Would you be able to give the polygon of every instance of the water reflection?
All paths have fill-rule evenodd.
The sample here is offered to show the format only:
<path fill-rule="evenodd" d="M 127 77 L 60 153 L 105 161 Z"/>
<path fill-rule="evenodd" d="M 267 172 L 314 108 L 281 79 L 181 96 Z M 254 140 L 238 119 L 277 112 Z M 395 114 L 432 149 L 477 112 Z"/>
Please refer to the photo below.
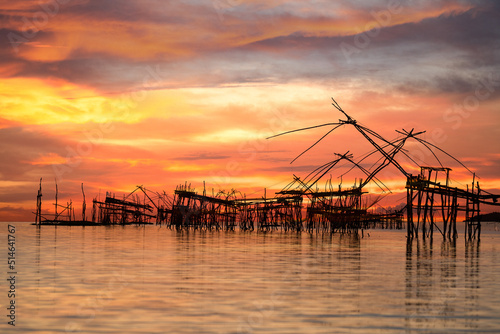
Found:
<path fill-rule="evenodd" d="M 465 308 L 465 312 L 470 315 L 466 320 L 467 327 L 472 328 L 478 328 L 479 314 L 479 300 L 477 291 L 480 287 L 479 281 L 480 267 L 479 263 L 480 253 L 479 249 L 480 247 L 480 241 L 468 240 L 465 245 L 465 270 L 464 277 L 465 289 L 464 293 L 465 301 L 464 300 Z"/>
<path fill-rule="evenodd" d="M 40 299 L 39 295 L 41 278 L 40 277 L 40 268 L 41 252 L 40 248 L 41 244 L 41 229 L 37 227 L 36 231 L 35 240 L 36 240 L 35 245 L 35 268 L 36 266 L 35 273 L 35 299 L 36 297 L 34 304 L 36 306 L 36 310 L 35 311 L 37 316 L 40 312 Z"/>
<path fill-rule="evenodd" d="M 405 290 L 406 326 L 409 331 L 416 329 L 445 328 L 455 328 L 478 329 L 478 317 L 474 316 L 478 311 L 479 246 L 479 240 L 468 241 L 465 248 L 465 260 L 463 264 L 464 274 L 457 272 L 459 265 L 457 258 L 457 248 L 456 239 L 442 241 L 438 252 L 435 252 L 432 240 L 424 239 L 408 239 L 406 250 Z M 460 277 L 465 278 L 462 282 Z"/>
<path fill-rule="evenodd" d="M 19 301 L 25 315 L 19 325 L 21 333 L 43 329 L 47 333 L 74 329 L 86 333 L 140 333 L 144 332 L 221 333 L 324 333 L 340 332 L 361 333 L 371 332 L 492 331 L 500 326 L 497 274 L 499 261 L 496 251 L 498 236 L 489 236 L 478 242 L 414 240 L 407 243 L 403 231 L 370 231 L 371 236 L 351 234 L 253 233 L 217 231 L 176 231 L 154 226 L 128 228 L 81 227 L 19 228 L 20 248 L 25 256 L 22 262 L 23 285 Z"/>

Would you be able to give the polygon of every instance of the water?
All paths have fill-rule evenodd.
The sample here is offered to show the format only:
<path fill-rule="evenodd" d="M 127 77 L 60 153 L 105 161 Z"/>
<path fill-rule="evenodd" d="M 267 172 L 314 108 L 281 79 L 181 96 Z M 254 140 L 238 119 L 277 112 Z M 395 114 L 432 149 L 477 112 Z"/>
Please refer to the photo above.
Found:
<path fill-rule="evenodd" d="M 415 240 L 407 247 L 405 231 L 371 230 L 363 238 L 350 235 L 328 236 L 277 232 L 267 233 L 175 231 L 155 226 L 137 227 L 43 227 L 39 229 L 26 223 L 16 223 L 16 327 L 7 325 L 9 311 L 3 308 L 1 331 L 48 333 L 80 332 L 85 333 L 371 333 L 500 332 L 500 232 L 484 229 L 479 242 L 466 243 L 462 237 L 456 240 L 456 244 L 436 238 L 433 243 Z M 0 302 L 8 306 L 7 263 L 4 259 Z M 3 257 L 7 258 L 7 223 L 0 223 Z"/>

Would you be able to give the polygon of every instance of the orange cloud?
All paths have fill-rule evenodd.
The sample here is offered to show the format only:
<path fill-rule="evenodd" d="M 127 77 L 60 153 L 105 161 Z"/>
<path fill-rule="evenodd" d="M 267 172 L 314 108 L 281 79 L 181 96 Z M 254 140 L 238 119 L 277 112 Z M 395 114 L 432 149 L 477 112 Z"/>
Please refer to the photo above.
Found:
<path fill-rule="evenodd" d="M 67 162 L 67 159 L 62 157 L 55 153 L 51 153 L 42 156 L 37 159 L 34 160 L 29 162 L 30 164 L 35 165 L 48 165 L 59 164 L 63 164 Z"/>

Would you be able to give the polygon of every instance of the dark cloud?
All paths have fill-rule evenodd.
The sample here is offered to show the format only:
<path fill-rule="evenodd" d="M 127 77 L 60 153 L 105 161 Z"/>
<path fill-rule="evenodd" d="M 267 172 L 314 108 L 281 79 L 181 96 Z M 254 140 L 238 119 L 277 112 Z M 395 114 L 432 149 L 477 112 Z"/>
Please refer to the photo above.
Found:
<path fill-rule="evenodd" d="M 435 18 L 428 18 L 416 23 L 409 23 L 383 29 L 377 37 L 373 39 L 373 47 L 385 47 L 397 44 L 401 45 L 410 44 L 418 46 L 412 49 L 404 48 L 403 50 L 411 51 L 406 54 L 410 59 L 424 56 L 429 53 L 439 53 L 446 50 L 453 58 L 453 52 L 463 51 L 467 52 L 472 61 L 480 57 L 484 65 L 498 61 L 495 54 L 500 47 L 500 22 L 498 18 L 500 14 L 500 10 L 492 7 L 484 8 L 474 8 L 462 13 L 447 13 Z"/>
<path fill-rule="evenodd" d="M 36 190 L 35 181 L 30 185 L 25 185 L 25 184 L 13 186 L 3 187 L 1 188 L 0 197 L 0 203 L 19 203 L 24 201 L 30 198 L 36 198 Z"/>
<path fill-rule="evenodd" d="M 274 167 L 265 168 L 260 168 L 259 171 L 264 172 L 268 172 L 289 173 L 301 173 L 301 175 L 296 175 L 299 176 L 304 176 L 304 177 L 312 171 L 316 169 L 318 166 L 314 165 L 295 165 L 286 164 L 286 165 Z M 292 176 L 291 179 L 292 181 Z"/>
<path fill-rule="evenodd" d="M 195 153 L 188 155 L 175 157 L 174 160 L 189 161 L 210 160 L 221 160 L 231 158 L 231 156 L 227 155 L 215 154 L 204 152 L 198 152 L 200 153 Z"/>
<path fill-rule="evenodd" d="M 10 33 L 22 33 L 5 29 L 1 29 L 0 52 L 2 65 L 15 64 L 15 68 L 7 76 L 32 77 L 59 77 L 74 83 L 94 87 L 103 92 L 119 92 L 140 89 L 146 73 L 146 68 L 159 66 L 162 70 L 157 88 L 217 86 L 230 83 L 285 82 L 299 79 L 318 80 L 350 80 L 358 78 L 368 78 L 389 83 L 408 91 L 413 89 L 433 92 L 466 92 L 473 88 L 474 72 L 477 79 L 498 65 L 500 45 L 500 9 L 494 2 L 482 3 L 465 12 L 454 12 L 412 23 L 382 27 L 376 36 L 371 37 L 365 32 L 358 35 L 340 36 L 316 36 L 299 31 L 286 35 L 265 39 L 240 46 L 214 42 L 214 36 L 232 27 L 237 18 L 240 24 L 233 27 L 249 33 L 258 28 L 249 26 L 243 29 L 249 20 L 235 16 L 241 8 L 230 12 L 232 16 L 227 18 L 228 27 L 217 22 L 216 10 L 209 4 L 201 5 L 194 2 L 182 3 L 178 6 L 158 1 L 139 2 L 128 0 L 118 6 L 110 1 L 91 1 L 60 9 L 62 14 L 80 20 L 92 17 L 110 22 L 137 22 L 137 33 L 141 34 L 141 23 L 154 23 L 179 36 L 183 34 L 183 27 L 188 26 L 191 32 L 194 18 L 200 18 L 200 22 L 196 21 L 195 27 L 203 30 L 208 39 L 185 41 L 183 47 L 194 52 L 190 55 L 180 56 L 168 53 L 168 37 L 158 36 L 156 43 L 165 43 L 165 53 L 152 53 L 147 59 L 137 60 L 110 53 L 76 49 L 63 61 L 27 61 L 17 57 L 6 37 Z M 45 30 L 38 33 L 35 40 L 41 43 L 50 42 L 54 37 L 55 31 Z M 330 20 L 334 25 L 337 19 L 314 16 L 306 18 L 312 24 L 317 20 Z M 292 10 L 286 12 L 287 20 L 294 21 Z M 278 17 L 286 15 L 276 7 Z M 249 16 L 259 16 L 255 10 L 250 12 Z M 364 44 L 361 36 L 369 36 Z M 171 31 L 180 28 L 177 33 Z"/>
<path fill-rule="evenodd" d="M 3 66 L 6 62 L 10 62 L 16 59 L 15 53 L 13 47 L 11 40 L 8 38 L 11 37 L 11 39 L 14 33 L 18 35 L 22 34 L 18 31 L 9 29 L 2 28 L 0 30 L 0 60 Z"/>
<path fill-rule="evenodd" d="M 35 217 L 31 210 L 22 207 L 12 206 L 6 206 L 4 207 L 0 207 L 0 221 L 15 222 L 34 222 Z M 34 212 L 34 207 L 33 210 Z"/>
<path fill-rule="evenodd" d="M 192 4 L 180 1 L 175 2 L 156 0 L 144 0 L 140 1 L 130 0 L 121 0 L 118 6 L 115 1 L 87 0 L 84 4 L 76 5 L 66 8 L 62 8 L 65 15 L 69 15 L 77 19 L 83 19 L 87 18 L 117 21 L 122 22 L 169 24 L 181 25 L 186 24 L 191 24 L 193 16 L 199 15 L 202 10 L 212 10 L 206 3 Z"/>
<path fill-rule="evenodd" d="M 414 86 L 437 92 L 469 92 L 474 89 L 477 80 L 491 72 L 499 63 L 500 37 L 500 9 L 490 6 L 485 8 L 474 8 L 465 12 L 444 14 L 438 17 L 426 19 L 422 21 L 381 28 L 377 35 L 372 37 L 365 32 L 357 35 L 317 37 L 296 33 L 255 42 L 241 48 L 250 52 L 273 55 L 273 76 L 282 79 L 287 79 L 291 77 L 326 78 L 353 78 L 365 76 L 387 82 L 389 78 L 397 85 Z M 287 62 L 295 66 L 279 66 Z"/>
<path fill-rule="evenodd" d="M 74 55 L 65 60 L 48 62 L 33 61 L 29 62 L 25 62 L 23 67 L 13 76 L 18 77 L 52 77 L 64 79 L 70 82 L 86 86 L 90 86 L 105 92 L 115 91 L 122 92 L 132 88 L 139 84 L 142 79 L 140 72 L 145 73 L 144 69 L 147 65 L 134 64 L 125 59 L 117 59 L 109 55 L 99 54 L 77 56 L 78 49 L 74 54 Z"/>
<path fill-rule="evenodd" d="M 32 131 L 19 127 L 12 127 L 0 129 L 0 155 L 2 158 L 0 161 L 0 174 L 2 179 L 13 180 L 25 180 L 26 175 L 39 168 L 28 163 L 42 156 L 49 153 L 58 153 L 63 154 L 64 150 L 64 143 L 48 134 L 41 131 Z"/>

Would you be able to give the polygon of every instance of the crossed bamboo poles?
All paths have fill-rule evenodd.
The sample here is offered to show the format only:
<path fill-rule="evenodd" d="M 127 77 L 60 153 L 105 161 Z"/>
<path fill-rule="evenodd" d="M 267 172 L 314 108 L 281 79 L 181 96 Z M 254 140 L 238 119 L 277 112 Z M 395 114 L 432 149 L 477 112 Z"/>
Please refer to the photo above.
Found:
<path fill-rule="evenodd" d="M 373 130 L 360 124 L 343 110 L 339 104 L 332 97 L 332 105 L 346 117 L 345 121 L 341 119 L 337 122 L 331 122 L 318 125 L 301 128 L 280 133 L 266 138 L 269 139 L 292 133 L 323 127 L 333 126 L 331 129 L 306 149 L 293 159 L 290 163 L 294 163 L 299 158 L 309 151 L 339 127 L 345 125 L 352 125 L 375 149 L 363 156 L 359 161 L 355 162 L 352 155 L 348 151 L 343 154 L 335 153 L 338 158 L 319 167 L 306 176 L 302 182 L 302 188 L 304 192 L 308 192 L 312 187 L 342 160 L 347 160 L 353 165 L 348 171 L 341 175 L 342 176 L 348 173 L 354 168 L 360 169 L 367 177 L 360 185 L 360 189 L 373 180 L 376 185 L 383 190 L 382 186 L 390 191 L 376 176 L 378 173 L 391 164 L 397 168 L 404 176 L 408 178 L 413 176 L 407 172 L 395 158 L 398 153 L 401 153 L 418 167 L 420 167 L 418 163 L 403 148 L 408 139 L 413 138 L 431 152 L 441 168 L 445 168 L 433 149 L 440 151 L 458 163 L 472 174 L 474 173 L 456 158 L 435 145 L 417 136 L 425 133 L 425 131 L 415 132 L 413 128 L 409 131 L 404 129 L 401 131 L 395 130 L 401 137 L 394 140 L 388 140 Z M 368 169 L 362 167 L 361 163 L 377 152 L 383 155 Z M 380 145 L 376 140 L 382 142 Z"/>

